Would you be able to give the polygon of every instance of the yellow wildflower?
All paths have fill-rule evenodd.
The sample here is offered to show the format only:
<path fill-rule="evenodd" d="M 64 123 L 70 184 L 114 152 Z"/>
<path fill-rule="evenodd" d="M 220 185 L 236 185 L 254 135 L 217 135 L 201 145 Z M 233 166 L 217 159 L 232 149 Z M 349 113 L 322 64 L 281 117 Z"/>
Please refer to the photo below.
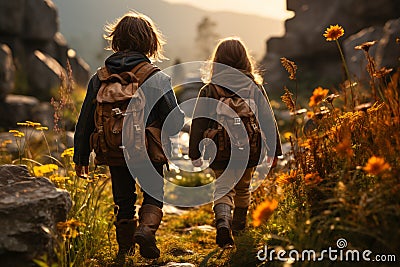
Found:
<path fill-rule="evenodd" d="M 372 156 L 368 161 L 366 165 L 363 168 L 364 171 L 372 175 L 377 175 L 389 169 L 390 167 L 390 165 L 389 164 L 385 162 L 385 159 L 380 157 Z"/>
<path fill-rule="evenodd" d="M 24 133 L 17 130 L 9 130 L 9 133 L 12 133 L 14 137 L 21 138 L 25 136 L 25 135 Z"/>
<path fill-rule="evenodd" d="M 269 219 L 278 205 L 278 203 L 275 199 L 271 200 L 272 201 L 267 200 L 258 205 L 252 215 L 253 219 L 253 225 L 256 227 L 260 226 L 261 224 Z"/>
<path fill-rule="evenodd" d="M 281 186 L 294 182 L 297 176 L 297 171 L 295 170 L 290 170 L 290 172 L 286 173 L 282 173 L 281 176 L 280 174 L 276 180 L 276 183 Z"/>
<path fill-rule="evenodd" d="M 329 91 L 329 89 L 323 89 L 322 87 L 318 87 L 314 89 L 313 94 L 310 99 L 309 106 L 311 107 L 315 106 L 325 99 Z"/>
<path fill-rule="evenodd" d="M 58 166 L 54 164 L 45 164 L 47 165 L 35 166 L 34 165 L 33 170 L 36 177 L 39 177 L 49 173 L 52 173 L 53 171 L 58 170 Z"/>
<path fill-rule="evenodd" d="M 65 149 L 62 153 L 61 156 L 62 158 L 67 157 L 73 157 L 74 152 L 74 148 L 67 148 L 69 149 Z"/>
<path fill-rule="evenodd" d="M 33 127 L 37 127 L 41 126 L 41 123 L 29 121 L 27 121 L 25 122 L 29 125 L 27 126 Z"/>
<path fill-rule="evenodd" d="M 39 126 L 41 127 L 37 127 L 36 130 L 41 131 L 47 131 L 48 129 L 48 127 L 44 126 Z"/>
<path fill-rule="evenodd" d="M 326 41 L 334 41 L 338 39 L 342 36 L 344 35 L 344 30 L 342 26 L 339 26 L 338 24 L 336 25 L 330 25 L 330 27 L 326 29 L 325 33 L 323 35 L 326 39 Z"/>

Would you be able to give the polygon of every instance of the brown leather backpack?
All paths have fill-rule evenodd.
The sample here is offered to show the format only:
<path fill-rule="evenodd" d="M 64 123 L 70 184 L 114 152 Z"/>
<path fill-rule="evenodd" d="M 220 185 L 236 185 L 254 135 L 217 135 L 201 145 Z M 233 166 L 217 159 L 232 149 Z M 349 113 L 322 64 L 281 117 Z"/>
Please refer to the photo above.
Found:
<path fill-rule="evenodd" d="M 94 117 L 95 123 L 95 131 L 91 134 L 90 141 L 91 148 L 96 153 L 95 164 L 100 165 L 118 166 L 125 165 L 125 157 L 128 157 L 135 162 L 140 162 L 147 159 L 147 153 L 151 161 L 163 163 L 167 161 L 161 145 L 161 137 L 160 122 L 155 122 L 151 125 L 145 128 L 144 115 L 144 109 L 146 102 L 145 96 L 140 86 L 150 75 L 159 70 L 157 67 L 147 62 L 141 62 L 130 71 L 123 72 L 118 74 L 111 74 L 106 67 L 100 68 L 97 73 L 101 83 L 96 99 L 97 104 Z M 122 144 L 122 132 L 125 124 L 124 132 L 124 147 Z"/>
<path fill-rule="evenodd" d="M 266 140 L 265 135 L 261 129 L 257 117 L 257 106 L 254 98 L 255 88 L 244 88 L 235 93 L 226 93 L 226 89 L 214 84 L 208 84 L 216 93 L 219 99 L 216 110 L 217 118 L 218 123 L 206 130 L 204 134 L 205 138 L 213 139 L 218 145 L 215 158 L 215 161 L 238 160 L 242 160 L 248 157 L 250 162 L 258 162 L 265 157 L 266 149 Z M 207 155 L 207 147 L 206 152 Z"/>

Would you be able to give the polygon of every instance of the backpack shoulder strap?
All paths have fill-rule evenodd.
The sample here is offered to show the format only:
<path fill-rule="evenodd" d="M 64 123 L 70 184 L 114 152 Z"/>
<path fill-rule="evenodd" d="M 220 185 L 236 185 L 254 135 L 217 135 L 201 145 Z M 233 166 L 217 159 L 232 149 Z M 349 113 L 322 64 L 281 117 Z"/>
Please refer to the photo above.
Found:
<path fill-rule="evenodd" d="M 97 75 L 100 81 L 106 81 L 109 77 L 111 74 L 106 66 L 104 66 L 97 69 Z"/>
<path fill-rule="evenodd" d="M 131 71 L 137 78 L 139 82 L 139 86 L 142 85 L 147 78 L 154 73 L 161 70 L 158 67 L 151 63 L 145 61 L 136 65 Z"/>
<path fill-rule="evenodd" d="M 145 61 L 143 61 L 136 65 L 130 72 L 134 74 L 137 78 L 139 81 L 139 85 L 140 85 L 152 74 L 157 71 L 161 70 L 156 66 L 155 65 Z M 97 69 L 97 75 L 100 81 L 106 81 L 112 74 L 108 69 L 106 66 L 104 66 Z"/>
<path fill-rule="evenodd" d="M 216 99 L 220 99 L 225 95 L 224 93 L 224 89 L 221 87 L 215 84 L 211 83 L 209 83 L 208 86 L 209 86 L 211 90 L 210 91 L 210 96 L 216 98 Z"/>

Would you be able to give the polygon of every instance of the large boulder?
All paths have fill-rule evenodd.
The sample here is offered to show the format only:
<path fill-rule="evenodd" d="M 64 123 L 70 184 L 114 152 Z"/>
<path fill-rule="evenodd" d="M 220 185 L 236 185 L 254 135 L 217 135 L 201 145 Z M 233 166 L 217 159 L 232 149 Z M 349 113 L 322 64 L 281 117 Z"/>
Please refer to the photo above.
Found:
<path fill-rule="evenodd" d="M 361 30 L 372 26 L 381 27 L 390 19 L 398 19 L 400 12 L 400 6 L 397 0 L 377 0 L 373 1 L 353 0 L 346 1 L 338 0 L 327 1 L 313 0 L 287 0 L 287 9 L 295 12 L 295 16 L 285 22 L 286 31 L 284 37 L 267 39 L 267 52 L 262 64 L 266 71 L 264 77 L 272 93 L 282 94 L 284 85 L 288 84 L 287 74 L 280 64 L 280 58 L 285 57 L 295 62 L 298 67 L 298 76 L 300 83 L 300 90 L 307 90 L 311 92 L 316 86 L 335 87 L 345 79 L 340 56 L 335 42 L 327 42 L 323 36 L 325 29 L 331 25 L 339 24 L 345 29 L 345 35 L 338 41 L 342 43 L 345 39 Z M 347 61 L 358 52 L 353 49 L 350 54 L 346 54 Z M 391 30 L 396 28 L 393 24 Z M 395 44 L 392 39 L 391 43 Z"/>
<path fill-rule="evenodd" d="M 366 28 L 346 39 L 343 44 L 345 54 L 353 56 L 348 58 L 348 65 L 350 73 L 356 76 L 361 80 L 369 80 L 370 78 L 366 70 L 367 62 L 366 56 L 362 50 L 356 52 L 355 47 L 366 42 L 377 41 L 372 47 L 370 47 L 368 52 L 375 62 L 376 68 L 378 71 L 381 67 L 396 68 L 399 64 L 400 50 L 396 41 L 397 35 L 400 31 L 400 19 L 388 21 L 383 27 L 377 26 Z"/>
<path fill-rule="evenodd" d="M 52 89 L 54 93 L 65 81 L 66 75 L 65 69 L 61 66 L 57 60 L 46 54 L 45 54 L 38 50 L 36 50 L 30 57 L 27 64 L 27 74 L 29 85 L 31 88 L 28 93 L 28 94 L 36 97 L 40 100 L 45 101 L 50 101 L 52 94 Z"/>
<path fill-rule="evenodd" d="M 40 177 L 36 178 L 30 176 L 26 166 L 4 165 L 0 167 L 0 224 L 2 228 L 0 235 L 0 265 L 17 267 L 36 266 L 32 260 L 46 254 L 50 256 L 54 254 L 54 238 L 49 232 L 57 232 L 56 228 L 57 222 L 65 221 L 69 210 L 72 204 L 70 196 L 68 192 L 56 188 L 53 183 L 46 178 Z"/>
<path fill-rule="evenodd" d="M 69 49 L 67 54 L 68 56 L 68 61 L 70 65 L 72 73 L 72 76 L 74 81 L 78 86 L 85 87 L 87 86 L 90 76 L 90 68 L 88 64 L 81 58 L 77 55 L 76 51 L 72 49 Z"/>
<path fill-rule="evenodd" d="M 33 120 L 32 116 L 34 108 L 39 105 L 39 100 L 34 97 L 28 96 L 8 94 L 5 99 L 4 102 L 0 102 L 0 129 L 7 130 L 11 128 L 15 128 L 17 122 L 23 122 L 27 120 Z"/>
<path fill-rule="evenodd" d="M 0 0 L 0 35 L 18 35 L 22 32 L 23 26 L 23 20 L 25 13 L 25 0 Z"/>
<path fill-rule="evenodd" d="M 58 30 L 58 17 L 57 10 L 54 4 L 51 0 L 29 0 L 25 2 L 25 7 L 24 26 L 23 39 L 32 39 L 36 41 L 40 40 L 45 41 L 51 41 L 53 37 Z"/>
<path fill-rule="evenodd" d="M 15 66 L 13 62 L 13 59 L 11 50 L 8 46 L 4 44 L 0 44 L 0 101 L 4 100 L 5 96 L 9 93 L 14 89 L 15 71 Z"/>

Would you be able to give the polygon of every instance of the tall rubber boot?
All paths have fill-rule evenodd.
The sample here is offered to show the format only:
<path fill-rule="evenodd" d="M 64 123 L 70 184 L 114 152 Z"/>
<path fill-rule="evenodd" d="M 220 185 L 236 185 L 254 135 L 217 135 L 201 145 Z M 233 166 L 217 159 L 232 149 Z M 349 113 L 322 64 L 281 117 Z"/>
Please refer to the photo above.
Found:
<path fill-rule="evenodd" d="M 140 253 L 142 257 L 150 259 L 155 259 L 160 257 L 160 251 L 156 245 L 156 241 L 155 234 L 159 227 L 163 214 L 162 210 L 156 206 L 148 204 L 141 206 L 139 213 L 139 225 L 134 235 L 135 241 L 139 244 L 140 248 Z"/>
<path fill-rule="evenodd" d="M 242 207 L 235 207 L 233 212 L 232 227 L 232 232 L 233 236 L 236 236 L 240 234 L 246 228 L 247 218 L 248 207 L 240 208 Z"/>
<path fill-rule="evenodd" d="M 221 204 L 217 204 L 214 208 L 215 218 L 217 231 L 216 238 L 216 242 L 218 246 L 222 248 L 228 245 L 233 245 L 234 243 L 231 232 L 231 225 L 232 221 L 231 208 L 228 204 L 220 203 Z"/>
<path fill-rule="evenodd" d="M 137 225 L 137 220 L 131 219 L 122 219 L 114 223 L 116 227 L 116 236 L 117 242 L 119 247 L 117 255 L 114 261 L 115 266 L 123 266 L 125 262 L 125 259 L 128 254 L 134 254 L 134 247 L 135 243 L 134 239 L 134 235 Z"/>

